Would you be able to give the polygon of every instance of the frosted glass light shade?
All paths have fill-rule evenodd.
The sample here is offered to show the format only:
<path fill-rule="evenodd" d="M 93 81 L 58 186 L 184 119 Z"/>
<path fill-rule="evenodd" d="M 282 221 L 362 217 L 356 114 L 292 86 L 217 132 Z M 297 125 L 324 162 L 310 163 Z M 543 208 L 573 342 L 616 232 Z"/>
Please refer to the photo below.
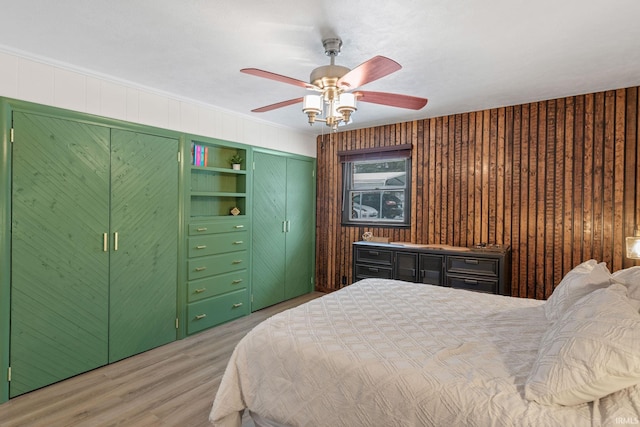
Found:
<path fill-rule="evenodd" d="M 338 107 L 338 111 L 341 111 L 345 109 L 350 109 L 348 110 L 355 111 L 356 109 L 356 98 L 354 94 L 350 93 L 343 93 L 339 95 Z"/>
<path fill-rule="evenodd" d="M 305 95 L 303 99 L 303 112 L 306 113 L 312 112 L 317 114 L 321 114 L 322 110 L 322 97 L 318 95 Z"/>
<path fill-rule="evenodd" d="M 640 259 L 640 236 L 635 236 L 633 237 L 626 237 L 626 246 L 627 258 L 632 259 Z"/>

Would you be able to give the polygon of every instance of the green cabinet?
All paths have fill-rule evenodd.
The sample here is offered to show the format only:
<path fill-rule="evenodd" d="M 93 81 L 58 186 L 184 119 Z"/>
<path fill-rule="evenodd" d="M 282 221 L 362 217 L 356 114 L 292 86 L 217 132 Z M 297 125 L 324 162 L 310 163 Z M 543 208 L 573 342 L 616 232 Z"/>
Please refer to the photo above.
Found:
<path fill-rule="evenodd" d="M 12 212 L 10 350 L 11 381 L 8 394 L 12 397 L 165 343 L 175 340 L 178 212 L 178 143 L 176 139 L 143 134 L 96 124 L 27 112 L 14 111 L 13 116 L 14 140 L 12 147 Z"/>
<path fill-rule="evenodd" d="M 253 203 L 253 217 L 252 310 L 254 311 L 309 292 L 313 289 L 314 263 L 315 207 L 315 163 L 312 159 L 254 150 Z"/>
<path fill-rule="evenodd" d="M 111 130 L 111 228 L 112 241 L 110 261 L 109 363 L 172 341 L 176 339 L 175 321 L 176 317 L 178 242 L 178 140 L 169 138 L 115 129 Z"/>
<path fill-rule="evenodd" d="M 251 225 L 248 212 L 250 206 L 248 189 L 250 178 L 245 166 L 251 151 L 241 145 L 219 140 L 194 139 L 189 142 L 191 147 L 188 186 L 187 218 L 186 281 L 186 334 L 192 334 L 242 316 L 249 314 Z M 233 169 L 228 159 L 237 154 L 243 159 L 239 168 Z"/>

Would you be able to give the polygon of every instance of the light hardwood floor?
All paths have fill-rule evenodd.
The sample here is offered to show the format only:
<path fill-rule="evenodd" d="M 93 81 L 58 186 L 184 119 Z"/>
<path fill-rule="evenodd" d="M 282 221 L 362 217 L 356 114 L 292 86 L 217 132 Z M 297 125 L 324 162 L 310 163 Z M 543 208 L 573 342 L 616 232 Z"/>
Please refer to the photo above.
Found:
<path fill-rule="evenodd" d="M 277 313 L 323 295 L 317 291 L 253 313 L 248 316 L 149 351 L 12 399 L 0 406 L 0 427 L 35 426 L 41 427 L 72 426 L 181 426 L 209 426 L 208 415 L 227 363 L 236 344 L 246 333 L 263 320 Z M 251 425 L 250 420 L 242 424 Z"/>

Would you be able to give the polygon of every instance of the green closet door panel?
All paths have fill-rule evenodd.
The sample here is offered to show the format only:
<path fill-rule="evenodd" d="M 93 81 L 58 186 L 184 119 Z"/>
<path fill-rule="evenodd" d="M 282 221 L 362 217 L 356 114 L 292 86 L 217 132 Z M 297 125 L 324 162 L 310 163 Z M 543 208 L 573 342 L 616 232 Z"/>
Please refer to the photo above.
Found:
<path fill-rule="evenodd" d="M 13 145 L 11 305 L 10 360 L 12 371 L 10 397 L 16 396 L 107 363 L 108 317 L 108 275 L 109 253 L 103 251 L 103 234 L 109 231 L 109 130 L 103 127 L 32 114 L 16 112 L 14 118 L 15 140 Z"/>
<path fill-rule="evenodd" d="M 255 168 L 253 178 L 253 222 L 252 291 L 253 297 L 252 312 L 277 303 L 284 299 L 285 260 L 285 233 L 283 227 L 283 223 L 285 219 L 286 181 L 286 158 L 265 153 L 255 152 L 254 156 Z"/>
<path fill-rule="evenodd" d="M 109 361 L 112 362 L 169 342 L 176 339 L 175 321 L 176 317 L 177 282 L 178 186 L 178 140 L 114 129 L 112 133 L 111 242 L 113 246 L 116 232 L 118 237 L 118 247 L 112 246 L 110 278 L 110 318 Z"/>
<path fill-rule="evenodd" d="M 314 168 L 313 162 L 296 159 L 287 159 L 287 219 L 289 223 L 289 230 L 286 234 L 286 266 L 285 299 L 289 299 L 312 291 L 311 279 L 313 274 L 314 263 L 312 258 L 313 254 L 313 237 L 315 230 L 315 211 L 314 207 L 315 187 L 313 174 Z"/>

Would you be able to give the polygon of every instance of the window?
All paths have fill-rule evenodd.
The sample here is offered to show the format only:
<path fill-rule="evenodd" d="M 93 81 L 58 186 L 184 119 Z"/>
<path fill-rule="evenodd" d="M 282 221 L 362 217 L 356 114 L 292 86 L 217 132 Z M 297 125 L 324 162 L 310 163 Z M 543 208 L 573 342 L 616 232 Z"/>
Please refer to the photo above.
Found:
<path fill-rule="evenodd" d="M 411 174 L 410 167 L 411 163 L 409 157 L 392 157 L 375 160 L 354 160 L 344 162 L 343 185 L 343 207 L 342 224 L 356 225 L 369 224 L 392 226 L 408 226 L 410 222 L 410 191 L 409 187 Z"/>

